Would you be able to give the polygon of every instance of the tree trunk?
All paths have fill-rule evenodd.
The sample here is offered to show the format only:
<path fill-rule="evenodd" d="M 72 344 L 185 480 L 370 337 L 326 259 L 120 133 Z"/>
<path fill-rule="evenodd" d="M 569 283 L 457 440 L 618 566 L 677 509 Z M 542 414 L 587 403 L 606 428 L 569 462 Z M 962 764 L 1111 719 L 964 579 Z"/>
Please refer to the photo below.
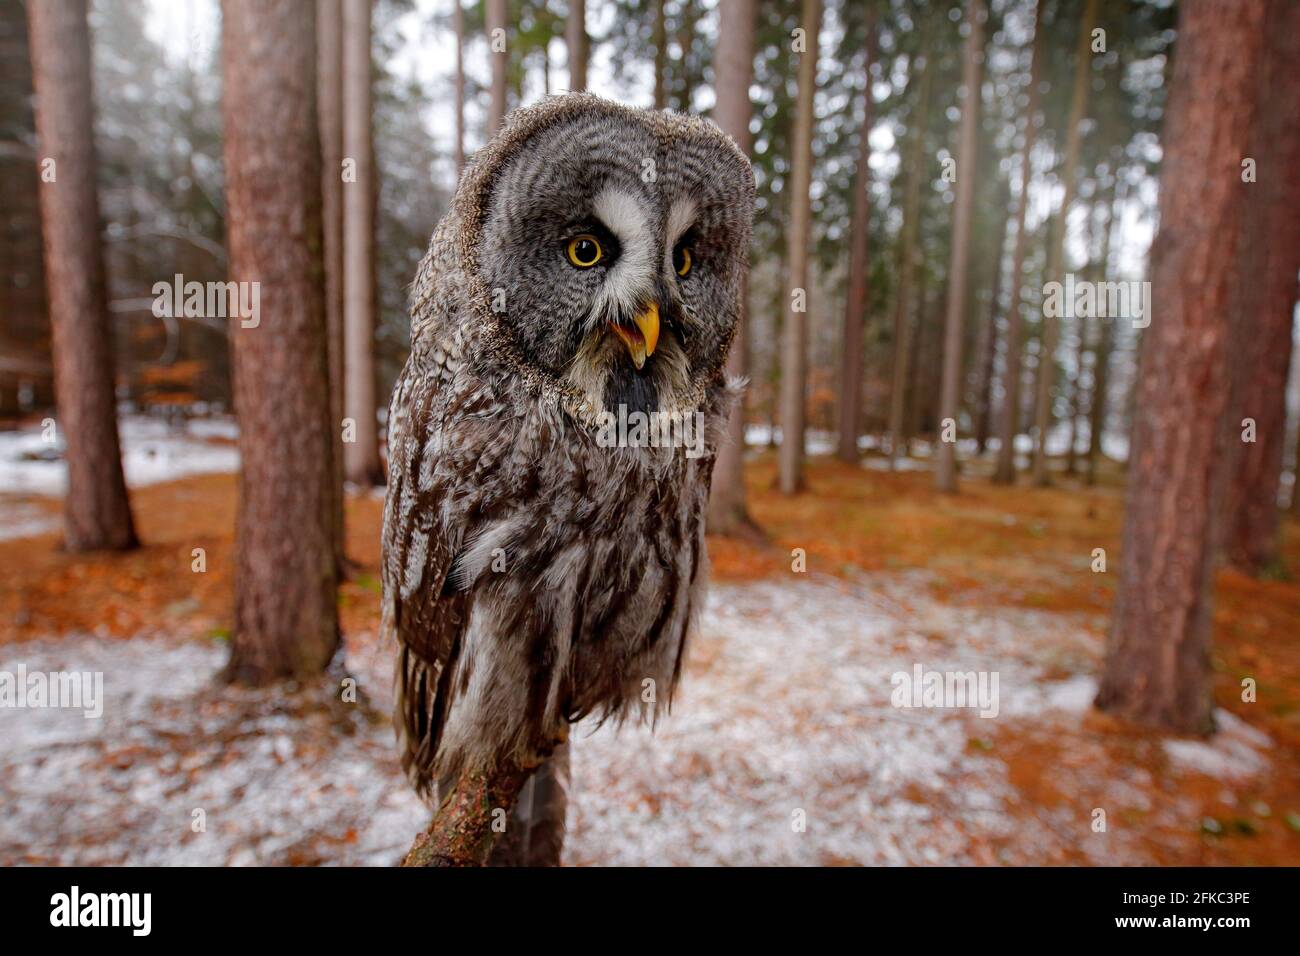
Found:
<path fill-rule="evenodd" d="M 1075 191 L 1075 174 L 1081 143 L 1081 124 L 1086 112 L 1092 63 L 1091 34 L 1096 19 L 1098 0 L 1085 0 L 1076 48 L 1076 63 L 1062 174 L 1064 193 L 1048 254 L 1047 281 L 1063 281 L 1065 235 L 1068 229 L 1069 214 Z M 1052 388 L 1055 366 L 1054 360 L 1059 332 L 1059 319 L 1044 312 L 1043 339 L 1036 385 L 1035 408 L 1036 439 L 1033 463 L 1033 476 L 1036 484 L 1042 486 L 1050 483 L 1047 459 L 1047 436 L 1051 426 Z"/>
<path fill-rule="evenodd" d="M 566 23 L 566 46 L 568 58 L 571 91 L 578 92 L 587 90 L 588 44 L 589 40 L 586 28 L 585 0 L 568 0 L 568 11 Z"/>
<path fill-rule="evenodd" d="M 355 178 L 343 183 L 343 233 L 345 370 L 344 408 L 353 430 L 352 440 L 344 443 L 344 470 L 348 481 L 365 488 L 385 483 L 379 456 L 374 350 L 376 293 L 375 286 L 374 209 L 375 185 L 372 133 L 371 46 L 370 0 L 343 0 L 343 138 L 345 157 L 354 161 Z"/>
<path fill-rule="evenodd" d="M 1072 476 L 1076 475 L 1078 470 L 1077 446 L 1080 422 L 1085 416 L 1084 364 L 1089 350 L 1090 328 L 1093 319 L 1097 318 L 1098 326 L 1102 320 L 1094 315 L 1075 315 L 1076 339 L 1069 407 L 1069 441 L 1066 458 L 1066 474 Z M 1102 238 L 1101 245 L 1105 248 L 1105 237 L 1108 233 L 1108 222 L 1099 220 L 1098 211 L 1107 211 L 1108 203 L 1097 182 L 1087 220 L 1087 246 L 1089 261 L 1086 267 L 1086 279 L 1094 284 L 1105 279 L 1105 267 L 1097 250 L 1099 234 Z M 1096 388 L 1095 346 L 1091 351 L 1094 358 L 1091 389 L 1094 393 Z M 1096 395 L 1087 397 L 1090 402 Z"/>
<path fill-rule="evenodd" d="M 977 445 L 977 453 L 982 456 L 986 449 L 992 426 L 992 386 L 997 351 L 998 337 L 997 326 L 1003 278 L 1003 255 L 1007 228 L 1010 222 L 1009 214 L 1004 212 L 994 233 L 997 239 L 992 251 L 993 268 L 987 317 L 979 339 L 977 350 L 978 365 L 973 389 L 974 419 L 974 435 Z M 1003 200 L 998 206 L 1004 211 L 1010 206 L 1009 184 L 1003 179 L 1000 191 Z"/>
<path fill-rule="evenodd" d="M 1240 442 L 1227 494 L 1226 555 L 1231 564 L 1249 575 L 1260 575 L 1279 560 L 1279 489 L 1286 439 L 1286 392 L 1292 352 L 1292 333 L 1300 258 L 1300 128 L 1300 65 L 1294 52 L 1300 32 L 1300 4 L 1271 0 L 1267 32 L 1268 45 L 1258 108 L 1247 155 L 1257 161 L 1257 182 L 1246 185 L 1242 246 L 1236 271 L 1238 279 L 1233 306 L 1238 328 L 1244 330 L 1235 353 L 1235 409 L 1229 426 L 1239 437 L 1245 418 L 1255 421 L 1254 442 Z"/>
<path fill-rule="evenodd" d="M 900 276 L 895 310 L 893 367 L 891 374 L 891 398 L 889 422 L 890 442 L 890 469 L 895 468 L 905 428 L 906 397 L 909 379 L 911 348 L 910 306 L 918 254 L 920 184 L 924 175 L 924 141 L 932 80 L 931 57 L 927 56 L 921 67 L 920 86 L 914 114 L 909 121 L 911 139 L 903 204 L 903 221 L 900 239 Z"/>
<path fill-rule="evenodd" d="M 1003 406 L 998 431 L 999 445 L 993 481 L 1004 484 L 1014 483 L 1016 475 L 1015 450 L 1014 445 L 1019 426 L 1023 347 L 1023 297 L 1024 269 L 1027 250 L 1026 217 L 1032 180 L 1032 153 L 1036 137 L 1042 48 L 1042 6 L 1045 0 L 1039 0 L 1036 6 L 1029 78 L 1029 86 L 1022 146 L 1020 193 L 1017 210 L 1017 230 L 1013 255 L 1007 326 L 1006 351 L 1003 385 Z"/>
<path fill-rule="evenodd" d="M 981 95 L 981 71 L 983 55 L 984 0 L 969 0 L 967 19 L 969 31 L 965 46 L 963 81 L 966 92 L 962 110 L 959 167 L 955 205 L 945 331 L 942 391 L 939 413 L 938 457 L 936 471 L 936 488 L 943 493 L 957 492 L 956 449 L 956 424 L 960 411 L 963 329 L 974 181 L 976 174 L 977 124 Z M 943 441 L 942 431 L 948 419 L 954 423 L 954 441 Z"/>
<path fill-rule="evenodd" d="M 1116 316 L 1099 317 L 1097 339 L 1094 349 L 1092 394 L 1089 410 L 1089 439 L 1086 481 L 1089 486 L 1095 485 L 1097 478 L 1097 464 L 1102 453 L 1101 444 L 1106 422 L 1106 412 L 1108 405 L 1109 367 L 1114 345 Z M 1119 211 L 1123 196 L 1121 170 L 1118 166 L 1110 186 L 1109 211 L 1105 229 L 1102 235 L 1103 242 L 1099 262 L 1099 272 L 1103 281 L 1108 275 L 1113 236 L 1121 226 Z"/>
<path fill-rule="evenodd" d="M 241 462 L 236 536 L 235 617 L 227 679 L 254 684 L 321 673 L 339 647 L 333 532 L 333 442 L 329 420 L 328 365 L 322 258 L 321 153 L 316 111 L 315 6 L 224 0 L 222 10 L 223 109 L 230 279 L 260 285 L 258 324 L 246 328 L 240 316 L 231 317 L 230 331 Z"/>
<path fill-rule="evenodd" d="M 752 114 L 749 92 L 753 76 L 754 36 L 756 9 L 755 0 L 735 0 L 722 6 L 715 60 L 715 81 L 717 99 L 712 118 L 731 137 L 747 156 L 753 143 L 749 125 Z M 712 534 L 753 536 L 759 531 L 747 512 L 743 464 L 745 448 L 745 401 L 741 398 L 728 421 L 727 438 L 720 449 L 713 473 L 707 527 Z M 746 341 L 748 321 L 748 281 L 742 284 L 740 318 L 727 364 L 727 374 L 734 378 L 744 377 L 746 370 Z"/>
<path fill-rule="evenodd" d="M 485 138 L 490 140 L 501 127 L 506 113 L 507 85 L 507 71 L 509 60 L 508 46 L 492 46 L 498 42 L 494 37 L 495 31 L 500 30 L 499 36 L 505 38 L 507 26 L 507 0 L 485 0 L 485 24 L 488 37 L 491 73 L 489 107 L 486 124 Z"/>
<path fill-rule="evenodd" d="M 465 75 L 463 62 L 464 46 L 464 14 L 461 0 L 453 0 L 453 26 L 456 47 L 454 81 L 454 99 L 455 121 L 454 158 L 458 180 L 463 170 L 465 161 L 464 140 L 464 121 Z"/>
<path fill-rule="evenodd" d="M 781 387 L 782 440 L 778 458 L 779 488 L 784 495 L 794 495 L 804 488 L 804 435 L 805 431 L 808 329 L 807 317 L 811 218 L 810 195 L 818 40 L 822 10 L 821 0 L 803 0 L 800 24 L 806 32 L 804 51 L 799 54 L 798 83 L 791 175 L 791 219 L 788 250 L 790 284 L 782 342 L 783 368 Z M 804 297 L 801 304 L 794 299 L 800 293 Z"/>
<path fill-rule="evenodd" d="M 654 70 L 653 105 L 656 110 L 664 109 L 667 104 L 667 95 L 665 83 L 667 67 L 667 45 L 664 0 L 654 0 L 654 17 L 652 29 L 652 44 L 654 48 Z M 727 12 L 731 4 L 724 4 L 719 18 L 734 18 L 737 14 Z M 719 51 L 727 40 L 727 36 L 720 25 L 718 40 Z M 723 85 L 715 79 L 719 98 L 723 93 Z M 751 55 L 750 73 L 752 78 L 752 57 Z M 749 41 L 752 50 L 753 41 L 752 35 Z M 750 14 L 751 23 L 754 17 Z M 749 32 L 753 32 L 752 25 Z"/>
<path fill-rule="evenodd" d="M 51 322 L 58 424 L 63 432 L 68 473 L 64 546 L 71 552 L 135 548 L 137 541 L 124 477 L 115 408 L 113 342 L 107 306 L 107 289 L 100 234 L 92 89 L 91 45 L 85 0 L 47 0 L 27 5 L 36 104 L 35 117 L 40 159 L 54 162 L 42 170 L 40 193 L 45 273 Z"/>
<path fill-rule="evenodd" d="M 341 580 L 347 567 L 344 525 L 343 457 L 342 426 L 344 415 L 344 341 L 343 200 L 342 169 L 343 150 L 342 49 L 342 0 L 322 0 L 317 9 L 317 78 L 319 126 L 322 160 L 322 204 L 323 218 L 326 322 L 329 380 L 329 424 L 333 449 L 334 474 L 333 478 L 336 562 Z"/>
<path fill-rule="evenodd" d="M 1219 462 L 1235 439 L 1225 428 L 1231 376 L 1228 351 L 1236 342 L 1231 300 L 1246 191 L 1255 186 L 1242 183 L 1240 162 L 1248 149 L 1265 37 L 1266 0 L 1206 0 L 1182 6 L 1165 129 L 1158 233 L 1152 249 L 1152 299 L 1161 310 L 1144 332 L 1118 589 L 1097 705 L 1122 717 L 1169 731 L 1206 734 L 1213 730 L 1210 658 L 1212 578 L 1225 473 Z"/>
<path fill-rule="evenodd" d="M 837 455 L 844 462 L 855 463 L 859 460 L 858 439 L 861 426 L 861 401 L 863 370 L 863 342 L 868 290 L 868 253 L 870 218 L 870 134 L 874 120 L 871 70 L 876 59 L 875 14 L 874 7 L 867 15 L 863 73 L 863 113 L 853 195 L 849 265 L 849 287 L 846 302 L 843 327 L 839 405 L 839 437 Z"/>

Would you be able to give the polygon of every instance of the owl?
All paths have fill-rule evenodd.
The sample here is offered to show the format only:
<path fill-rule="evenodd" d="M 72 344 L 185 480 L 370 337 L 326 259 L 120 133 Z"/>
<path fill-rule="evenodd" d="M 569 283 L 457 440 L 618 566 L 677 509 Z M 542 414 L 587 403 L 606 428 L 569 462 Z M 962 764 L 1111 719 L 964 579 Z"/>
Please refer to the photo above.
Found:
<path fill-rule="evenodd" d="M 533 769 L 568 738 L 569 725 L 586 717 L 647 720 L 672 701 L 692 618 L 700 610 L 706 578 L 704 520 L 713 463 L 737 389 L 722 371 L 739 319 L 755 189 L 749 162 L 729 138 L 708 121 L 664 112 L 636 110 L 586 94 L 568 94 L 514 112 L 467 168 L 423 259 L 411 292 L 411 354 L 395 385 L 388 418 L 389 478 L 382 533 L 383 630 L 396 638 L 396 723 L 405 771 L 426 796 L 440 778 L 504 765 Z M 702 421 L 699 447 L 611 437 L 610 417 L 637 414 Z"/>

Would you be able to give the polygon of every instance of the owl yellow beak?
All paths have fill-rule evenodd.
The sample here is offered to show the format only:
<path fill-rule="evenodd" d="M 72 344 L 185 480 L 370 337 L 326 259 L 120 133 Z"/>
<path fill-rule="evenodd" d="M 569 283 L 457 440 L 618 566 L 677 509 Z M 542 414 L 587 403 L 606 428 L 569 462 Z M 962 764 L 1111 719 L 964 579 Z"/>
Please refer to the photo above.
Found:
<path fill-rule="evenodd" d="M 653 354 L 657 345 L 660 325 L 657 303 L 651 303 L 634 317 L 635 329 L 615 322 L 613 329 L 627 347 L 633 362 L 638 370 L 643 367 L 648 356 Z"/>

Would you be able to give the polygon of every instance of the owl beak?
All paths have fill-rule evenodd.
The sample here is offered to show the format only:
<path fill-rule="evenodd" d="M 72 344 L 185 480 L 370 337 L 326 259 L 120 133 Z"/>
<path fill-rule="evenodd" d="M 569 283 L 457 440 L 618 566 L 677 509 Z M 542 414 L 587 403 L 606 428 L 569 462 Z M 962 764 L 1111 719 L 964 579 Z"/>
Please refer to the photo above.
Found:
<path fill-rule="evenodd" d="M 648 356 L 654 353 L 658 341 L 660 325 L 657 303 L 650 303 L 639 312 L 634 318 L 635 327 L 627 327 L 620 323 L 614 323 L 613 329 L 626 345 L 635 366 L 639 370 L 643 367 Z"/>

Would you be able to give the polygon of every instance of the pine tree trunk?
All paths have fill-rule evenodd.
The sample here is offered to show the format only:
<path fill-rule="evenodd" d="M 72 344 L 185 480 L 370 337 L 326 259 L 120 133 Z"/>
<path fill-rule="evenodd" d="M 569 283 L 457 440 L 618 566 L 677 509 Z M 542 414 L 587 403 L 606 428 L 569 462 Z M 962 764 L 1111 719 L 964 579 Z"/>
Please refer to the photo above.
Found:
<path fill-rule="evenodd" d="M 983 0 L 969 0 L 967 19 L 969 30 L 965 46 L 963 81 L 966 92 L 962 108 L 960 149 L 955 206 L 945 328 L 942 391 L 940 403 L 936 487 L 940 492 L 953 493 L 957 492 L 956 434 L 952 442 L 943 440 L 942 431 L 948 419 L 956 423 L 960 412 L 963 332 L 974 184 L 976 175 L 977 125 L 981 94 L 981 75 L 985 10 Z"/>
<path fill-rule="evenodd" d="M 334 506 L 336 562 L 341 579 L 347 566 L 345 547 L 342 426 L 344 415 L 344 327 L 343 210 L 342 161 L 343 157 L 342 42 L 342 0 L 321 0 L 317 10 L 317 73 L 318 109 L 322 162 L 322 187 L 326 320 L 329 378 L 329 415 L 334 466 Z"/>
<path fill-rule="evenodd" d="M 1015 439 L 1019 429 L 1023 347 L 1023 294 L 1024 270 L 1027 246 L 1026 217 L 1032 181 L 1032 154 L 1036 137 L 1042 48 L 1042 7 L 1045 0 L 1038 0 L 1035 11 L 1028 93 L 1021 156 L 1020 194 L 1017 207 L 1017 230 L 1013 254 L 1007 325 L 1006 352 L 1003 380 L 1003 406 L 998 429 L 999 446 L 993 479 L 996 483 L 1013 484 L 1016 476 Z"/>
<path fill-rule="evenodd" d="M 907 391 L 910 379 L 911 337 L 911 301 L 919 251 L 918 247 L 920 186 L 924 173 L 924 143 L 933 71 L 931 67 L 932 57 L 927 56 L 921 67 L 919 82 L 918 100 L 908 124 L 911 138 L 903 205 L 903 222 L 900 243 L 899 283 L 895 308 L 893 365 L 891 375 L 891 397 L 889 421 L 891 470 L 895 467 L 904 438 Z"/>
<path fill-rule="evenodd" d="M 664 0 L 654 0 L 654 18 L 652 28 L 652 44 L 654 48 L 654 74 L 653 101 L 654 109 L 659 110 L 667 106 L 667 95 L 665 83 L 667 67 L 667 48 Z M 726 35 L 720 24 L 718 40 L 719 49 L 726 41 Z M 724 18 L 736 15 L 728 13 L 729 4 L 724 4 L 719 17 Z M 723 85 L 715 81 L 718 95 L 722 96 Z M 752 37 L 749 42 L 752 50 L 753 41 Z M 752 77 L 752 61 L 749 69 Z"/>
<path fill-rule="evenodd" d="M 568 8 L 566 23 L 566 43 L 571 91 L 578 92 L 587 90 L 588 52 L 589 39 L 586 28 L 586 0 L 567 0 Z"/>
<path fill-rule="evenodd" d="M 871 71 L 877 57 L 874 7 L 867 15 L 863 76 L 863 112 L 853 194 L 849 267 L 849 284 L 843 324 L 839 408 L 839 436 L 837 454 L 841 461 L 855 463 L 859 460 L 858 439 L 861 427 L 861 402 L 863 382 L 863 342 L 869 280 L 868 269 L 868 254 L 870 219 L 870 134 L 874 121 Z"/>
<path fill-rule="evenodd" d="M 1101 443 L 1106 424 L 1109 384 L 1109 368 L 1114 346 L 1116 317 L 1106 316 L 1098 319 L 1097 341 L 1094 347 L 1092 396 L 1089 407 L 1089 438 L 1086 483 L 1091 487 L 1097 482 L 1097 465 L 1102 453 Z M 1113 237 L 1120 227 L 1119 209 L 1123 194 L 1120 188 L 1122 170 L 1117 168 L 1111 180 L 1107 219 L 1102 236 L 1102 246 L 1098 267 L 1101 278 L 1105 280 L 1109 273 Z"/>
<path fill-rule="evenodd" d="M 329 417 L 328 364 L 322 259 L 321 156 L 316 109 L 315 5 L 265 4 L 249 0 L 224 0 L 222 7 L 222 50 L 228 243 L 231 281 L 260 283 L 260 313 L 256 326 L 246 328 L 238 315 L 231 319 L 230 331 L 241 462 L 236 538 L 235 617 L 227 679 L 255 685 L 322 672 L 339 647 L 333 534 L 333 444 Z"/>
<path fill-rule="evenodd" d="M 465 96 L 465 76 L 463 60 L 464 50 L 464 14 L 462 4 L 463 0 L 453 0 L 453 26 L 456 46 L 454 84 L 455 135 L 454 146 L 454 158 L 458 180 L 465 165 L 465 130 L 464 102 Z"/>
<path fill-rule="evenodd" d="M 785 495 L 796 494 L 804 489 L 804 437 L 806 418 L 807 353 L 808 349 L 809 247 L 811 236 L 810 193 L 818 37 L 822 12 L 821 0 L 803 0 L 800 24 L 806 32 L 804 52 L 799 54 L 798 85 L 791 176 L 791 218 L 788 253 L 790 283 L 782 341 L 781 417 L 782 441 L 778 457 L 779 489 Z M 794 298 L 801 292 L 803 296 L 802 309 Z"/>
<path fill-rule="evenodd" d="M 1228 353 L 1240 340 L 1234 329 L 1231 297 L 1248 185 L 1242 182 L 1240 163 L 1248 148 L 1265 37 L 1266 0 L 1207 0 L 1182 6 L 1165 129 L 1158 233 L 1152 249 L 1152 300 L 1158 311 L 1144 332 L 1118 589 L 1097 706 L 1133 721 L 1170 731 L 1202 734 L 1213 731 L 1210 655 L 1213 573 L 1225 471 L 1220 462 L 1231 446 L 1226 417 L 1231 375 Z"/>
<path fill-rule="evenodd" d="M 485 132 L 485 139 L 491 139 L 500 128 L 504 120 L 507 106 L 507 70 L 509 62 L 508 44 L 504 49 L 493 49 L 494 32 L 501 29 L 503 37 L 507 28 L 507 0 L 485 0 L 485 25 L 487 33 L 491 71 L 489 106 Z"/>
<path fill-rule="evenodd" d="M 374 349 L 376 298 L 374 232 L 375 171 L 371 125 L 372 107 L 371 74 L 371 0 L 343 0 L 343 145 L 345 157 L 354 163 L 355 179 L 343 182 L 344 353 L 344 409 L 353 429 L 352 441 L 344 442 L 344 470 L 347 480 L 364 488 L 382 485 L 385 479 L 379 457 Z"/>
<path fill-rule="evenodd" d="M 748 154 L 753 140 L 748 126 L 752 115 L 749 91 L 753 76 L 754 34 L 756 10 L 755 0 L 736 0 L 722 6 L 714 68 L 717 100 L 712 117 L 722 130 L 731 136 L 741 150 Z M 720 450 L 713 471 L 707 526 L 711 534 L 754 536 L 759 531 L 747 512 L 743 462 L 745 449 L 745 401 L 741 399 L 728 421 L 727 438 Z M 745 376 L 748 315 L 748 285 L 745 281 L 741 291 L 740 320 L 728 359 L 727 374 L 735 379 Z"/>
<path fill-rule="evenodd" d="M 36 106 L 35 115 L 39 153 L 43 165 L 40 195 L 45 274 L 52 331 L 58 429 L 63 433 L 68 474 L 64 545 L 70 552 L 134 548 L 137 542 L 123 471 L 115 407 L 113 342 L 107 306 L 107 288 L 101 243 L 92 93 L 91 45 L 85 0 L 47 0 L 27 5 Z"/>
<path fill-rule="evenodd" d="M 1279 488 L 1286 440 L 1286 388 L 1290 371 L 1293 320 L 1300 263 L 1300 123 L 1300 61 L 1294 52 L 1300 33 L 1300 4 L 1271 0 L 1267 32 L 1269 39 L 1260 95 L 1264 106 L 1256 112 L 1248 156 L 1256 160 L 1256 182 L 1248 185 L 1233 307 L 1238 327 L 1245 331 L 1235 352 L 1235 410 L 1229 427 L 1239 434 L 1246 419 L 1255 421 L 1254 442 L 1241 442 L 1227 492 L 1226 556 L 1231 564 L 1249 575 L 1259 575 L 1278 561 L 1280 542 Z"/>
<path fill-rule="evenodd" d="M 1081 123 L 1086 114 L 1092 63 L 1091 34 L 1097 15 L 1098 0 L 1085 0 L 1079 27 L 1074 80 L 1061 179 L 1065 190 L 1049 249 L 1047 271 L 1047 281 L 1062 281 L 1065 262 L 1064 241 L 1075 190 L 1075 174 L 1081 143 Z M 1052 420 L 1052 388 L 1055 369 L 1055 356 L 1059 332 L 1059 319 L 1044 313 L 1043 340 L 1036 383 L 1035 414 L 1036 433 L 1033 475 L 1036 484 L 1042 486 L 1050 483 L 1047 456 L 1047 439 Z"/>
<path fill-rule="evenodd" d="M 992 249 L 992 277 L 988 311 L 977 349 L 978 366 L 973 389 L 974 421 L 974 435 L 977 445 L 977 454 L 983 456 L 992 428 L 992 387 L 998 343 L 998 317 L 1002 287 L 1003 266 L 1006 233 L 1011 217 L 1005 212 L 1000 218 L 995 233 L 997 240 Z M 1006 211 L 1010 205 L 1008 182 L 1003 180 L 1001 189 L 1002 201 L 998 207 Z"/>

